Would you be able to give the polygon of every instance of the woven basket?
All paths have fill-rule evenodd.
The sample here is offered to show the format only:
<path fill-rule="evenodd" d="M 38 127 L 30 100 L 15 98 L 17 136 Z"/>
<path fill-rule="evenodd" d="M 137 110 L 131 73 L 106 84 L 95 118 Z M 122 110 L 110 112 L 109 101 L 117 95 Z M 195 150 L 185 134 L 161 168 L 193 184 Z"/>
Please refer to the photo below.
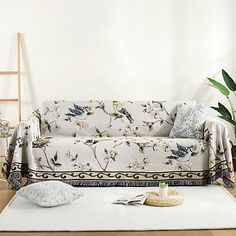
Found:
<path fill-rule="evenodd" d="M 158 193 L 159 192 L 148 192 L 149 194 L 144 203 L 144 204 L 154 206 L 165 207 L 169 207 L 179 205 L 183 203 L 184 201 L 184 196 L 179 192 L 173 190 L 169 190 L 168 192 L 168 196 L 166 197 L 160 197 Z"/>

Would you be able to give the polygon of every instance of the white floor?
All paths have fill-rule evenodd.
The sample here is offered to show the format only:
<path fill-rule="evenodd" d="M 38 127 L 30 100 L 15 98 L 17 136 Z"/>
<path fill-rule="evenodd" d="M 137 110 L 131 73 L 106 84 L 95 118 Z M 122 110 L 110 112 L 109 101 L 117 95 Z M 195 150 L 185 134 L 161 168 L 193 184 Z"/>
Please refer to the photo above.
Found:
<path fill-rule="evenodd" d="M 123 187 L 91 188 L 80 188 L 84 194 L 82 198 L 71 204 L 53 208 L 41 208 L 30 203 L 17 195 L 0 216 L 0 231 L 105 231 L 128 230 L 156 230 L 193 229 L 206 229 L 229 228 L 236 228 L 236 201 L 224 188 L 214 185 L 203 187 L 175 187 L 174 189 L 182 192 L 185 196 L 186 200 L 184 204 L 174 207 L 166 208 L 146 206 L 127 206 L 110 204 L 112 201 L 120 197 L 134 195 L 155 189 L 156 188 L 127 188 Z"/>

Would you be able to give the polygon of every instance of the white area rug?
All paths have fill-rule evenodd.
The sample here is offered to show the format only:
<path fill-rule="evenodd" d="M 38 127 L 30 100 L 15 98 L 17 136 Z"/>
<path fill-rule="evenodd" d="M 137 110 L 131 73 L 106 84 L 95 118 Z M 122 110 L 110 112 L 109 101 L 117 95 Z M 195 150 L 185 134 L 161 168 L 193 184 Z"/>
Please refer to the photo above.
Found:
<path fill-rule="evenodd" d="M 0 231 L 102 231 L 141 230 L 163 230 L 186 229 L 207 229 L 230 228 L 236 228 L 236 201 L 223 187 L 213 185 L 204 187 L 173 187 L 172 189 L 182 192 L 185 196 L 186 200 L 184 204 L 174 207 L 154 207 L 142 205 L 138 206 L 127 206 L 110 204 L 112 201 L 123 196 L 131 196 L 151 190 L 156 188 L 147 188 L 109 187 L 103 188 L 99 187 L 95 188 L 80 188 L 84 194 L 82 198 L 71 204 L 53 208 L 41 208 L 32 204 L 20 196 L 16 196 L 5 209 L 0 216 Z"/>

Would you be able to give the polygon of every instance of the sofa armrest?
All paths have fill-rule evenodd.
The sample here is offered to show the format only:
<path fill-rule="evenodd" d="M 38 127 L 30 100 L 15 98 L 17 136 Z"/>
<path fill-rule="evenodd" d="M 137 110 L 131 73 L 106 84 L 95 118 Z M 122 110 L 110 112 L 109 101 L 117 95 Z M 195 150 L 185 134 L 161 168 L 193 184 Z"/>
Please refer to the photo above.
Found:
<path fill-rule="evenodd" d="M 210 117 L 208 117 L 205 122 L 204 127 L 204 140 L 208 142 L 209 148 L 209 171 L 210 169 L 213 175 L 216 172 L 221 171 L 221 176 L 225 184 L 229 187 L 233 187 L 234 185 L 234 173 L 232 159 L 231 147 L 231 143 L 229 137 L 228 130 L 226 126 L 223 122 L 216 118 Z"/>
<path fill-rule="evenodd" d="M 29 133 L 31 137 L 32 141 L 34 141 L 40 138 L 41 136 L 40 124 L 40 120 L 35 115 L 31 115 L 26 121 L 20 122 L 22 123 L 26 126 L 30 127 L 29 128 Z"/>
<path fill-rule="evenodd" d="M 18 123 L 16 126 L 12 136 L 12 139 L 14 139 L 14 136 L 22 138 L 23 141 L 32 142 L 36 140 L 41 137 L 40 127 L 39 120 L 36 116 L 32 115 L 26 120 L 24 120 Z"/>
<path fill-rule="evenodd" d="M 208 141 L 209 137 L 210 139 L 209 135 L 214 135 L 218 134 L 223 135 L 228 138 L 228 130 L 226 124 L 224 122 L 217 118 L 208 116 L 206 120 L 205 119 L 204 128 L 204 140 Z"/>
<path fill-rule="evenodd" d="M 32 143 L 36 140 L 40 138 L 40 127 L 39 120 L 36 116 L 32 115 L 26 120 L 19 123 L 15 128 L 12 135 L 8 149 L 6 158 L 4 163 L 2 169 L 3 174 L 12 188 L 17 189 L 21 187 L 21 181 L 23 176 L 22 173 L 22 168 L 19 166 L 29 162 L 33 158 L 32 147 Z"/>

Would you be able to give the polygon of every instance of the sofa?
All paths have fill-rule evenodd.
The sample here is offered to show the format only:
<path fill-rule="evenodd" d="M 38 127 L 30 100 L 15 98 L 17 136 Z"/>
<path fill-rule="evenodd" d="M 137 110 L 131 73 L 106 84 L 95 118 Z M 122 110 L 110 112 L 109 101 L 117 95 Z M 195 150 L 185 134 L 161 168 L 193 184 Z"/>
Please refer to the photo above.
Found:
<path fill-rule="evenodd" d="M 175 121 L 177 105 L 181 102 L 155 101 L 99 101 L 95 100 L 81 101 L 61 101 L 45 101 L 41 109 L 35 110 L 28 120 L 19 123 L 15 129 L 9 145 L 7 158 L 3 166 L 3 172 L 10 186 L 15 189 L 19 189 L 23 185 L 22 177 L 26 179 L 28 184 L 48 180 L 59 180 L 75 186 L 156 186 L 161 182 L 165 182 L 171 185 L 201 185 L 210 184 L 221 178 L 227 186 L 232 187 L 234 183 L 231 150 L 227 127 L 217 119 L 207 118 L 204 123 L 204 139 L 188 138 L 170 138 L 169 135 Z"/>

